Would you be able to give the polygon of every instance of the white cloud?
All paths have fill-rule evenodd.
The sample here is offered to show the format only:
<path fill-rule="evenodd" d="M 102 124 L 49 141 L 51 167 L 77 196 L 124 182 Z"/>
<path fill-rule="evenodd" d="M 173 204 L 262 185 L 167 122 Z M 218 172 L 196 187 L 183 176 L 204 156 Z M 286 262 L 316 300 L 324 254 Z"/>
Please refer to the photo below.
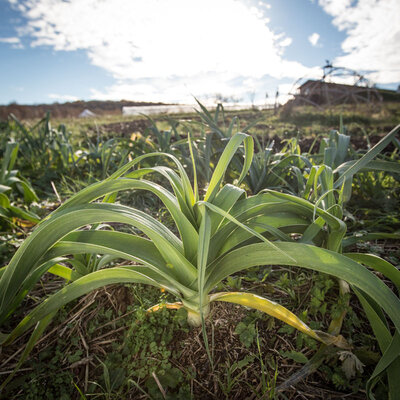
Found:
<path fill-rule="evenodd" d="M 79 100 L 79 98 L 75 96 L 69 95 L 65 95 L 50 93 L 52 94 L 48 94 L 48 97 L 53 100 L 58 101 L 63 101 L 61 102 L 68 101 L 75 101 Z"/>
<path fill-rule="evenodd" d="M 278 87 L 278 91 L 279 95 L 278 98 L 278 102 L 282 104 L 286 103 L 288 100 L 292 99 L 295 92 L 296 87 L 292 84 L 288 83 L 289 84 L 280 84 Z"/>
<path fill-rule="evenodd" d="M 285 47 L 290 46 L 292 43 L 292 38 L 288 37 L 287 37 L 280 42 L 279 43 L 280 46 Z"/>
<path fill-rule="evenodd" d="M 319 0 L 320 6 L 333 17 L 333 23 L 338 29 L 347 33 L 347 37 L 342 44 L 343 55 L 338 57 L 334 60 L 334 64 L 361 71 L 367 71 L 366 76 L 374 82 L 379 83 L 391 83 L 400 81 L 400 53 L 399 49 L 400 37 L 400 2 L 396 0 L 359 0 L 355 2 L 351 0 Z"/>
<path fill-rule="evenodd" d="M 312 46 L 317 46 L 320 38 L 320 35 L 317 33 L 315 32 L 311 34 L 308 38 L 308 39 Z"/>
<path fill-rule="evenodd" d="M 292 39 L 281 34 L 277 35 L 268 26 L 267 7 L 259 8 L 247 6 L 238 0 L 164 0 L 115 0 L 111 1 L 93 0 L 72 0 L 68 1 L 46 0 L 23 0 L 18 3 L 19 10 L 27 19 L 27 25 L 20 29 L 20 34 L 29 34 L 32 38 L 32 46 L 49 46 L 56 50 L 85 50 L 93 64 L 107 70 L 116 80 L 115 84 L 100 91 L 93 90 L 93 97 L 131 98 L 151 100 L 180 101 L 193 95 L 199 96 L 218 92 L 228 95 L 247 92 L 249 88 L 235 86 L 235 82 L 242 82 L 246 77 L 261 80 L 266 75 L 277 79 L 288 78 L 294 79 L 313 70 L 298 62 L 285 60 L 284 49 L 292 43 Z"/>
<path fill-rule="evenodd" d="M 5 38 L 0 38 L 0 42 L 3 43 L 14 44 L 18 44 L 20 43 L 20 39 L 17 37 L 7 37 Z"/>
<path fill-rule="evenodd" d="M 0 43 L 3 43 L 12 45 L 12 48 L 21 49 L 23 48 L 23 46 L 21 42 L 19 37 L 2 37 L 4 38 L 0 38 Z"/>

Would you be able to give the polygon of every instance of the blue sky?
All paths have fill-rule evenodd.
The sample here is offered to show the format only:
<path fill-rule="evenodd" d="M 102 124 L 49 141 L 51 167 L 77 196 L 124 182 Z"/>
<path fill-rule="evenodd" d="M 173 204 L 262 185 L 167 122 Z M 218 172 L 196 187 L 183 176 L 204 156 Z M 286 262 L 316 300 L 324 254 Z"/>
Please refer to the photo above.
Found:
<path fill-rule="evenodd" d="M 378 86 L 396 89 L 400 81 L 400 2 L 396 0 L 173 0 L 0 0 L 0 105 L 16 101 L 21 104 L 43 103 L 98 99 L 177 102 L 193 102 L 193 96 L 210 101 L 218 94 L 246 102 L 264 103 L 267 92 L 271 102 L 278 88 L 282 101 L 299 77 L 319 78 L 322 66 L 328 58 L 335 64 L 360 71 Z M 351 83 L 352 78 L 345 77 L 345 82 Z"/>

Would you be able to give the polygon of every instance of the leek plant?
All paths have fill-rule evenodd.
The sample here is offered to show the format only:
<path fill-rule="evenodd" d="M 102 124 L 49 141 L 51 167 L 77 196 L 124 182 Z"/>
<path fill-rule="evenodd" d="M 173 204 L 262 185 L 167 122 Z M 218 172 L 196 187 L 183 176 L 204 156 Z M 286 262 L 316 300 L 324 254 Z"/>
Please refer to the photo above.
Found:
<path fill-rule="evenodd" d="M 223 150 L 224 146 L 219 138 L 212 132 L 205 133 L 205 127 L 201 122 L 198 125 L 200 132 L 195 135 L 193 131 L 193 125 L 195 124 L 197 129 L 197 124 L 195 121 L 190 121 L 190 123 L 180 122 L 183 127 L 188 133 L 188 139 L 192 137 L 191 144 L 191 151 L 187 151 L 182 144 L 179 148 L 180 152 L 180 158 L 185 168 L 192 177 L 194 173 L 193 166 L 196 170 L 197 180 L 200 187 L 206 186 L 210 180 L 216 164 Z"/>
<path fill-rule="evenodd" d="M 0 193 L 9 193 L 13 192 L 18 195 L 19 194 L 23 195 L 24 201 L 29 204 L 34 201 L 38 201 L 38 198 L 34 190 L 26 179 L 22 176 L 18 170 L 14 169 L 16 161 L 18 157 L 19 145 L 15 142 L 9 142 L 6 146 L 1 164 L 0 173 Z"/>
<path fill-rule="evenodd" d="M 212 173 L 211 163 L 215 157 L 220 157 L 226 142 L 236 133 L 240 130 L 240 121 L 237 116 L 233 117 L 227 125 L 223 104 L 218 104 L 213 114 L 202 104 L 196 99 L 200 109 L 195 111 L 200 118 L 201 137 L 205 139 L 199 141 L 199 145 L 193 144 L 194 150 L 194 155 L 197 165 L 202 167 L 197 169 L 199 176 L 208 182 Z M 289 157 L 289 152 L 286 147 L 294 148 L 289 144 L 284 147 L 280 154 L 274 155 L 272 149 L 273 143 L 264 147 L 255 135 L 253 137 L 256 146 L 255 151 L 249 172 L 244 181 L 253 194 L 259 193 L 260 189 L 281 186 L 287 183 L 284 176 L 279 175 L 284 171 L 289 173 L 287 166 L 292 165 L 293 157 Z M 236 155 L 231 162 L 234 164 L 233 170 L 237 171 L 242 169 L 242 157 Z M 261 120 L 257 119 L 243 128 L 241 131 L 245 134 Z M 204 128 L 208 128 L 209 132 L 204 132 Z"/>
<path fill-rule="evenodd" d="M 258 150 L 253 159 L 246 182 L 250 190 L 255 194 L 266 188 L 284 189 L 294 194 L 299 190 L 296 186 L 298 175 L 302 176 L 301 169 L 312 168 L 312 163 L 306 156 L 301 153 L 297 138 L 288 139 L 279 153 L 273 153 L 273 142 L 265 147 L 255 138 L 256 145 Z"/>
<path fill-rule="evenodd" d="M 345 204 L 350 200 L 353 180 L 354 176 L 365 171 L 384 171 L 388 173 L 398 174 L 400 170 L 400 163 L 393 158 L 389 161 L 374 160 L 395 137 L 400 129 L 398 125 L 378 143 L 359 159 L 351 160 L 349 147 L 350 137 L 332 130 L 328 139 L 323 140 L 319 156 L 323 155 L 322 163 L 318 165 L 313 165 L 304 176 L 300 173 L 297 174 L 298 178 L 299 195 L 314 204 L 316 208 L 321 208 L 338 220 L 342 220 L 345 214 Z M 400 338 L 397 332 L 393 335 L 381 309 L 379 305 L 362 290 L 353 288 L 362 305 L 376 337 L 381 351 L 383 355 L 368 383 L 368 394 L 370 398 L 374 398 L 372 389 L 383 373 L 387 373 L 389 388 L 390 399 L 400 398 L 400 383 L 397 378 L 400 373 Z M 354 253 L 345 253 L 345 256 L 381 273 L 395 284 L 400 294 L 400 273 L 393 265 L 375 255 Z M 400 239 L 400 233 L 370 233 L 366 235 L 342 237 L 339 247 L 330 249 L 341 253 L 348 247 L 362 241 L 378 239 Z M 290 386 L 310 373 L 323 361 L 326 349 L 323 345 L 309 363 L 296 376 L 289 379 L 280 389 Z M 316 218 L 304 233 L 300 241 L 304 243 L 315 240 L 323 228 L 324 223 L 321 218 Z M 339 334 L 345 313 L 332 322 L 328 332 Z M 349 291 L 349 287 L 344 281 L 339 280 L 341 295 Z M 293 197 L 290 201 L 297 203 L 302 200 L 298 197 Z M 320 246 L 330 248 L 328 244 L 320 242 Z M 280 194 L 279 196 L 289 199 L 288 195 Z M 390 357 L 388 353 L 394 351 Z"/>
<path fill-rule="evenodd" d="M 218 138 L 223 139 L 229 139 L 234 134 L 240 131 L 246 133 L 260 121 L 260 119 L 257 119 L 240 129 L 240 122 L 237 116 L 233 117 L 228 125 L 226 122 L 225 111 L 223 106 L 220 102 L 217 106 L 213 114 L 200 102 L 196 99 L 195 99 L 199 106 L 201 110 L 195 110 L 201 121 L 201 125 L 208 127 Z"/>
<path fill-rule="evenodd" d="M 245 179 L 244 182 L 253 194 L 257 194 L 260 191 L 266 188 L 272 188 L 279 189 L 284 188 L 290 192 L 295 193 L 296 176 L 302 168 L 312 168 L 312 163 L 306 156 L 302 155 L 297 138 L 288 139 L 279 153 L 274 153 L 273 148 L 274 142 L 268 143 L 267 146 L 254 135 L 255 146 L 255 153 L 248 174 Z M 203 148 L 204 160 L 206 164 L 200 171 L 208 171 L 210 162 L 212 156 L 221 152 L 221 142 L 229 139 L 235 132 L 239 131 L 240 123 L 238 117 L 233 117 L 228 126 L 225 121 L 225 114 L 223 106 L 219 103 L 213 115 L 197 100 L 201 111 L 196 110 L 201 120 L 201 128 L 208 127 L 211 131 L 201 136 L 205 137 Z M 234 170 L 240 170 L 242 166 L 242 160 L 239 155 L 233 158 Z M 242 129 L 245 134 L 261 120 L 255 120 Z M 216 140 L 212 141 L 214 135 Z M 214 151 L 209 150 L 213 147 Z"/>
<path fill-rule="evenodd" d="M 39 200 L 34 190 L 28 181 L 22 176 L 18 170 L 14 169 L 16 161 L 18 157 L 19 145 L 15 142 L 9 142 L 6 146 L 1 164 L 0 173 L 0 218 L 2 218 L 9 222 L 14 218 L 27 221 L 30 223 L 35 224 L 39 222 L 39 217 L 35 214 L 20 207 L 13 205 L 11 200 L 22 196 L 25 203 L 29 205 L 31 202 Z"/>
<path fill-rule="evenodd" d="M 192 185 L 184 168 L 174 155 L 165 153 L 145 154 L 126 164 L 111 176 L 80 191 L 40 223 L 17 251 L 7 267 L 0 271 L 0 325 L 4 323 L 15 311 L 41 276 L 47 271 L 65 278 L 68 283 L 32 310 L 9 332 L 1 331 L 0 345 L 8 345 L 30 328 L 35 327 L 22 359 L 27 355 L 37 339 L 59 309 L 72 300 L 102 286 L 117 283 L 139 283 L 152 285 L 164 289 L 176 297 L 178 301 L 171 306 L 175 308 L 183 307 L 187 310 L 189 324 L 196 326 L 203 325 L 213 302 L 229 302 L 257 309 L 283 321 L 326 345 L 349 346 L 340 335 L 313 330 L 288 309 L 264 297 L 244 292 L 213 292 L 220 282 L 231 275 L 259 265 L 283 265 L 300 267 L 329 274 L 347 282 L 384 311 L 393 322 L 396 331 L 400 333 L 400 300 L 379 278 L 354 259 L 339 252 L 346 229 L 345 223 L 332 212 L 301 198 L 272 191 L 262 192 L 255 196 L 248 196 L 239 186 L 249 170 L 252 161 L 254 144 L 252 137 L 243 133 L 235 133 L 228 142 L 214 171 L 204 196 L 200 196 L 195 165 Z M 118 192 L 132 189 L 149 191 L 159 198 L 173 218 L 178 235 L 157 220 L 140 210 L 113 202 Z M 122 265 L 81 274 L 67 257 L 78 254 L 102 254 L 121 259 L 132 261 L 132 265 Z M 242 144 L 243 168 L 235 185 L 222 183 L 228 166 Z M 113 222 L 132 226 L 144 235 L 83 228 Z M 166 157 L 175 164 L 176 168 L 160 166 L 132 169 L 144 159 Z M 159 174 L 167 180 L 172 191 L 143 177 Z M 297 242 L 291 233 L 302 235 L 302 241 Z"/>
<path fill-rule="evenodd" d="M 170 130 L 161 130 L 157 127 L 156 123 L 151 117 L 144 115 L 148 120 L 150 122 L 150 126 L 146 129 L 145 136 L 150 138 L 155 139 L 154 146 L 156 151 L 174 154 L 174 150 L 186 141 L 181 137 L 177 130 L 177 126 L 179 125 L 179 122 L 168 118 L 170 126 Z"/>
<path fill-rule="evenodd" d="M 78 158 L 75 154 L 74 147 L 72 143 L 72 134 L 68 132 L 65 125 L 60 124 L 57 129 L 53 128 L 50 122 L 50 115 L 48 112 L 46 116 L 32 127 L 27 126 L 21 122 L 11 113 L 9 123 L 11 131 L 11 135 L 19 144 L 21 157 L 18 160 L 18 164 L 24 174 L 30 178 L 30 173 L 34 171 L 35 186 L 39 186 L 46 191 L 49 181 L 59 178 L 62 174 L 66 174 L 70 175 L 79 171 L 77 164 Z"/>
<path fill-rule="evenodd" d="M 101 139 L 98 134 L 95 144 L 87 138 L 87 149 L 79 151 L 79 157 L 77 160 L 77 164 L 82 160 L 87 161 L 84 165 L 90 168 L 88 172 L 90 176 L 100 175 L 100 179 L 104 179 L 126 162 L 127 159 L 131 150 L 128 145 L 121 140 L 117 140 L 113 138 L 106 140 Z"/>

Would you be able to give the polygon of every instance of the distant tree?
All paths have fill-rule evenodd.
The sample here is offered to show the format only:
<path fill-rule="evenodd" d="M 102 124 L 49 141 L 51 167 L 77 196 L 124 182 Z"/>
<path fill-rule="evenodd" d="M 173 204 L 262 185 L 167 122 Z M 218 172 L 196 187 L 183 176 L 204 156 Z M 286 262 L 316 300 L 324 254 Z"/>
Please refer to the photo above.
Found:
<path fill-rule="evenodd" d="M 278 106 L 279 90 L 277 90 L 275 94 L 274 110 L 274 116 L 277 112 Z"/>
<path fill-rule="evenodd" d="M 254 104 L 254 102 L 256 93 L 254 89 L 250 92 L 249 93 L 249 97 L 252 107 Z"/>
<path fill-rule="evenodd" d="M 233 95 L 229 96 L 225 96 L 220 93 L 216 93 L 214 96 L 215 102 L 218 103 L 237 103 L 241 101 L 241 99 L 234 96 Z"/>

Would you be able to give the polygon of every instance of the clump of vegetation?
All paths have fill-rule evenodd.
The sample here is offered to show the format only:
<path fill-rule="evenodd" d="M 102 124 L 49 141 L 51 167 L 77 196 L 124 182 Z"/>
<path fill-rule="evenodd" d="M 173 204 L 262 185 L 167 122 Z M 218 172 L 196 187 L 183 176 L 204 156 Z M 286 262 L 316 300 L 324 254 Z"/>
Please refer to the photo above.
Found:
<path fill-rule="evenodd" d="M 168 293 L 167 299 L 154 306 L 147 305 L 132 312 L 122 341 L 116 342 L 97 362 L 97 383 L 76 386 L 81 396 L 100 391 L 107 398 L 129 392 L 132 388 L 155 398 L 187 398 L 197 377 L 196 370 L 183 370 L 170 362 L 178 357 L 179 348 L 169 349 L 177 332 L 187 333 L 187 323 L 202 333 L 203 352 L 209 371 L 216 371 L 214 340 L 209 331 L 214 308 L 230 303 L 256 309 L 288 324 L 277 328 L 278 333 L 296 336 L 295 347 L 278 350 L 279 357 L 304 365 L 295 375 L 277 385 L 279 363 L 265 356 L 266 346 L 273 346 L 260 337 L 259 324 L 264 324 L 266 331 L 275 329 L 274 320 L 259 313 L 236 322 L 231 335 L 242 344 L 241 358 L 225 358 L 222 369 L 228 374 L 226 379 L 218 378 L 214 383 L 225 396 L 229 396 L 255 362 L 262 371 L 273 370 L 258 383 L 263 393 L 272 396 L 290 387 L 318 368 L 338 390 L 359 390 L 364 365 L 371 364 L 367 393 L 372 398 L 374 390 L 382 390 L 382 377 L 386 375 L 388 391 L 394 397 L 399 358 L 392 357 L 400 330 L 400 300 L 382 279 L 400 287 L 399 271 L 386 260 L 377 256 L 344 251 L 368 239 L 399 239 L 397 232 L 370 232 L 365 235 L 346 235 L 352 188 L 359 194 L 365 174 L 378 173 L 398 185 L 399 162 L 396 153 L 376 159 L 388 144 L 395 140 L 398 127 L 365 153 L 353 150 L 343 125 L 320 141 L 318 151 L 302 151 L 296 138 L 289 139 L 279 153 L 274 153 L 272 144 L 264 148 L 256 136 L 256 154 L 250 124 L 242 132 L 239 118 L 234 118 L 226 125 L 224 111 L 220 106 L 213 115 L 202 106 L 198 124 L 171 122 L 171 130 L 159 130 L 154 120 L 145 136 L 120 141 L 112 139 L 76 150 L 64 128 L 59 131 L 51 129 L 48 117 L 38 125 L 39 137 L 35 138 L 19 121 L 14 120 L 22 133 L 22 145 L 31 149 L 21 168 L 44 162 L 57 180 L 68 170 L 80 180 L 93 183 L 79 191 L 43 219 L 18 249 L 5 268 L 0 270 L 0 343 L 6 349 L 27 332 L 32 332 L 20 359 L 1 386 L 4 390 L 50 324 L 59 321 L 58 312 L 80 297 L 111 284 L 146 284 Z M 364 320 L 368 320 L 382 356 L 379 361 L 354 347 L 354 337 L 346 327 L 346 315 L 357 323 L 357 316 L 350 306 L 351 291 L 356 295 L 362 308 Z M 53 280 L 63 278 L 66 283 L 52 288 L 44 298 L 30 295 L 38 286 Z M 52 149 L 45 160 L 36 160 L 34 151 L 44 144 Z M 83 350 L 77 349 L 67 361 L 73 364 L 82 360 Z M 314 281 L 306 294 L 299 289 L 311 277 Z M 143 193 L 152 194 L 157 200 L 152 202 L 144 201 Z M 294 278 L 291 272 L 295 267 L 306 271 Z M 307 308 L 296 314 L 291 311 L 305 304 Z M 72 376 L 68 372 L 59 379 L 65 382 Z M 56 395 L 72 395 L 70 389 Z M 301 351 L 304 346 L 312 353 L 306 355 Z M 12 159 L 17 162 L 18 147 Z M 178 310 L 172 315 L 166 309 Z M 186 133 L 178 134 L 178 126 Z M 272 267 L 281 266 L 272 273 Z M 387 192 L 387 185 L 380 190 Z"/>

